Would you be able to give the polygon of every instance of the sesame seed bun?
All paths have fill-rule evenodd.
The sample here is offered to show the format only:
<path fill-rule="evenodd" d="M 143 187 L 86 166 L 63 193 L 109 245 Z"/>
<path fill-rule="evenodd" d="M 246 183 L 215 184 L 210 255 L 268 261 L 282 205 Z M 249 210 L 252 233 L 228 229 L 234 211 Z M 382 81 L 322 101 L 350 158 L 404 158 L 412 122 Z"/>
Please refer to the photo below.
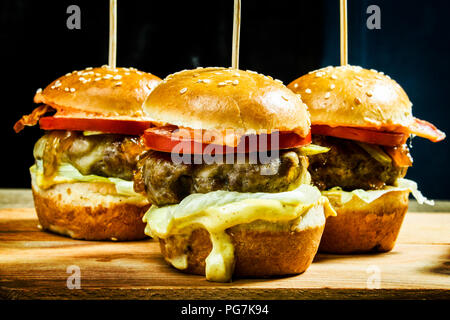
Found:
<path fill-rule="evenodd" d="M 318 125 L 360 127 L 367 127 L 390 131 L 409 127 L 413 121 L 412 110 L 412 104 L 407 95 L 400 85 L 389 77 L 374 70 L 369 70 L 356 66 L 328 67 L 314 71 L 291 82 L 288 86 L 293 92 L 300 94 L 303 101 L 307 104 L 311 117 L 312 125 Z"/>
<path fill-rule="evenodd" d="M 182 71 L 168 76 L 149 96 L 145 103 L 144 108 L 146 115 L 156 122 L 195 129 L 222 130 L 230 129 L 241 130 L 245 133 L 258 132 L 269 130 L 292 131 L 304 138 L 310 131 L 310 122 L 306 107 L 299 97 L 286 88 L 282 83 L 271 78 L 254 72 L 245 71 L 228 68 L 198 68 L 198 69 Z"/>
<path fill-rule="evenodd" d="M 142 108 L 142 104 L 153 89 L 157 86 L 161 79 L 151 74 L 139 71 L 134 68 L 112 68 L 107 66 L 96 68 L 88 68 L 84 70 L 71 72 L 57 79 L 51 83 L 43 90 L 38 90 L 34 98 L 34 103 L 40 103 L 49 105 L 58 111 L 57 115 L 98 115 L 109 118 L 114 117 L 123 118 L 143 116 Z"/>
<path fill-rule="evenodd" d="M 36 210 L 40 223 L 44 229 L 63 235 L 78 239 L 93 240 L 136 240 L 145 238 L 144 229 L 145 225 L 141 220 L 150 203 L 142 196 L 126 196 L 118 194 L 113 184 L 94 182 L 79 182 L 56 184 L 47 189 L 40 188 L 36 182 L 36 177 L 32 175 L 32 188 Z M 152 90 L 157 86 L 161 79 L 153 75 L 139 71 L 133 68 L 111 68 L 107 66 L 97 68 L 87 68 L 81 71 L 74 71 L 63 76 L 54 81 L 43 90 L 38 90 L 34 98 L 34 102 L 50 106 L 57 111 L 55 116 L 74 118 L 79 117 L 84 117 L 131 120 L 143 120 L 143 103 Z M 38 121 L 48 110 L 47 106 L 44 106 L 43 112 L 34 112 L 29 116 L 24 116 L 15 127 L 16 131 L 20 131 L 24 125 L 35 125 Z M 130 128 L 122 134 L 132 134 Z"/>
<path fill-rule="evenodd" d="M 355 196 L 349 201 L 343 204 L 336 198 L 328 196 L 330 203 L 336 211 L 337 215 L 328 217 L 326 223 L 319 249 L 320 252 L 338 253 L 386 252 L 392 250 L 398 235 L 405 215 L 408 209 L 408 202 L 409 190 L 403 191 L 392 191 L 387 193 L 370 203 L 366 203 Z"/>
<path fill-rule="evenodd" d="M 32 176 L 32 189 L 35 207 L 39 222 L 43 229 L 76 239 L 91 240 L 111 240 L 115 241 L 136 240 L 147 238 L 144 232 L 145 225 L 142 221 L 143 216 L 150 205 L 146 199 L 118 195 L 112 185 L 107 183 L 68 183 L 55 185 L 48 189 L 41 189 L 36 183 Z"/>
<path fill-rule="evenodd" d="M 310 215 L 321 214 L 315 222 L 304 226 L 293 228 L 288 224 L 284 225 L 276 225 L 261 220 L 246 224 L 241 224 L 227 229 L 225 233 L 229 235 L 234 248 L 234 257 L 235 263 L 233 277 L 263 277 L 298 274 L 302 273 L 310 266 L 317 251 L 325 223 L 325 218 L 320 208 L 310 209 Z M 197 228 L 188 237 L 181 235 L 173 235 L 165 239 L 159 239 L 162 255 L 170 265 L 173 258 L 187 255 L 187 268 L 180 271 L 192 274 L 205 275 L 206 260 L 212 249 L 212 245 L 208 231 L 203 228 Z"/>

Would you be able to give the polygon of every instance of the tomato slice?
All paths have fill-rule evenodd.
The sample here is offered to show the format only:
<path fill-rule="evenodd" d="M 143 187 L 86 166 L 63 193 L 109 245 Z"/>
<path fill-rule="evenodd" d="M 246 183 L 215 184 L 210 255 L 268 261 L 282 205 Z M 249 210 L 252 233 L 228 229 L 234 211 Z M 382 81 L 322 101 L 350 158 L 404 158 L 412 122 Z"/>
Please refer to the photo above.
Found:
<path fill-rule="evenodd" d="M 384 147 L 384 149 L 396 164 L 400 167 L 408 167 L 412 166 L 413 162 L 412 158 L 406 145 L 404 143 L 403 145 L 392 147 Z"/>
<path fill-rule="evenodd" d="M 340 126 L 336 127 L 332 127 L 325 125 L 312 125 L 311 130 L 313 134 L 332 136 L 340 138 L 354 140 L 371 144 L 374 144 L 386 146 L 396 146 L 404 144 L 408 138 L 408 134 L 392 132 L 378 131 L 367 129 L 352 127 L 346 127 Z"/>
<path fill-rule="evenodd" d="M 59 130 L 82 131 L 97 131 L 105 133 L 123 134 L 130 135 L 141 135 L 145 130 L 151 126 L 151 122 L 147 121 L 135 120 L 109 119 L 105 118 L 82 118 L 60 117 L 44 117 L 39 120 L 40 129 L 49 130 Z"/>
<path fill-rule="evenodd" d="M 441 141 L 446 137 L 445 133 L 436 128 L 434 125 L 424 120 L 418 119 L 419 118 L 414 118 L 414 120 L 413 125 L 409 127 L 410 131 L 410 133 L 427 139 L 433 142 L 437 142 Z"/>
<path fill-rule="evenodd" d="M 162 127 L 155 127 L 145 130 L 143 137 L 145 143 L 147 147 L 153 150 L 171 153 L 190 154 L 203 154 L 207 153 L 214 154 L 237 153 L 246 153 L 258 151 L 262 152 L 265 151 L 279 149 L 285 149 L 303 146 L 311 143 L 311 132 L 307 137 L 303 138 L 292 132 L 279 132 L 272 134 L 248 135 L 240 136 L 236 147 L 222 144 L 211 143 L 211 138 L 209 133 L 205 130 L 200 131 L 200 134 L 193 132 L 194 130 L 184 128 L 180 130 L 177 126 L 164 126 Z M 275 140 L 278 135 L 278 142 Z M 179 133 L 184 131 L 184 135 Z"/>

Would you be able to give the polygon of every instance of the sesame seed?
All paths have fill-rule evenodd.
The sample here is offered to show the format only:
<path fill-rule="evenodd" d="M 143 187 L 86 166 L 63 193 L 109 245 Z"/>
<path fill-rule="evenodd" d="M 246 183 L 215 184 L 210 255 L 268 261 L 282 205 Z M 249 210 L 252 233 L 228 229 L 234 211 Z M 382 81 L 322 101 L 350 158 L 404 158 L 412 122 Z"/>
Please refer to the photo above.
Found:
<path fill-rule="evenodd" d="M 332 80 L 333 79 L 337 79 L 337 77 L 334 73 L 333 75 L 331 75 Z"/>
<path fill-rule="evenodd" d="M 40 230 L 44 229 L 43 228 L 41 224 L 37 224 L 37 228 Z"/>
<path fill-rule="evenodd" d="M 66 73 L 65 77 L 66 76 L 70 76 L 72 74 L 70 73 Z"/>
<path fill-rule="evenodd" d="M 94 81 L 100 81 L 102 79 L 99 77 L 97 78 L 95 78 Z"/>
<path fill-rule="evenodd" d="M 93 68 L 92 67 L 88 67 L 84 70 L 92 70 Z"/>
<path fill-rule="evenodd" d="M 214 74 L 218 75 L 222 75 L 224 73 L 218 72 L 214 72 Z"/>
<path fill-rule="evenodd" d="M 187 88 L 183 88 L 180 90 L 180 94 L 184 94 L 187 90 Z"/>
<path fill-rule="evenodd" d="M 332 90 L 335 88 L 335 84 L 331 84 L 330 87 L 331 91 Z"/>
<path fill-rule="evenodd" d="M 66 87 L 64 90 L 67 92 L 69 92 L 69 88 Z"/>
<path fill-rule="evenodd" d="M 42 88 L 38 88 L 36 92 L 37 93 L 41 93 L 42 92 Z"/>
<path fill-rule="evenodd" d="M 355 100 L 354 100 L 357 105 L 361 104 L 362 102 L 360 98 L 356 97 Z"/>
<path fill-rule="evenodd" d="M 282 80 L 276 79 L 274 80 L 274 81 L 279 83 L 282 84 L 284 83 L 281 81 Z"/>
<path fill-rule="evenodd" d="M 122 85 L 122 82 L 120 81 L 117 82 L 116 83 L 115 81 L 114 86 L 118 86 Z"/>
<path fill-rule="evenodd" d="M 305 91 L 305 93 L 310 94 L 311 93 L 311 89 L 307 88 Z"/>
<path fill-rule="evenodd" d="M 328 99 L 330 96 L 330 92 L 326 92 L 325 95 L 325 99 Z"/>
<path fill-rule="evenodd" d="M 316 72 L 315 75 L 317 77 L 321 77 L 325 74 L 322 72 Z"/>
<path fill-rule="evenodd" d="M 70 92 L 75 92 L 76 89 L 74 88 L 70 88 Z"/>
<path fill-rule="evenodd" d="M 123 77 L 121 75 L 117 75 L 112 78 L 115 80 L 119 80 Z"/>
<path fill-rule="evenodd" d="M 379 72 L 375 69 L 370 69 L 370 71 L 378 73 L 376 72 Z"/>
<path fill-rule="evenodd" d="M 80 81 L 84 81 L 87 80 L 83 77 L 79 77 L 78 81 L 79 80 Z"/>
<path fill-rule="evenodd" d="M 55 89 L 56 88 L 53 84 L 53 86 L 51 86 L 51 89 Z"/>
<path fill-rule="evenodd" d="M 294 83 L 294 88 L 297 88 L 298 87 L 298 83 Z"/>
<path fill-rule="evenodd" d="M 136 71 L 137 74 L 141 75 L 144 74 L 140 71 Z"/>
<path fill-rule="evenodd" d="M 232 83 L 234 85 L 238 85 L 239 83 L 239 81 L 237 80 L 233 80 Z"/>
<path fill-rule="evenodd" d="M 374 94 L 370 91 L 366 92 L 366 94 L 367 96 L 372 97 L 373 95 Z"/>
<path fill-rule="evenodd" d="M 117 241 L 119 240 L 115 237 L 111 237 L 111 241 Z"/>
<path fill-rule="evenodd" d="M 240 74 L 239 73 L 235 73 L 232 75 L 239 77 L 240 77 Z"/>
<path fill-rule="evenodd" d="M 197 77 L 201 74 L 198 73 L 195 73 L 194 72 L 193 77 Z"/>
<path fill-rule="evenodd" d="M 224 86 L 227 84 L 224 82 L 219 82 L 218 85 L 219 87 Z"/>
<path fill-rule="evenodd" d="M 125 72 L 125 75 L 130 75 L 130 73 L 129 72 Z"/>
<path fill-rule="evenodd" d="M 102 75 L 99 73 L 95 73 L 95 76 L 100 77 Z"/>

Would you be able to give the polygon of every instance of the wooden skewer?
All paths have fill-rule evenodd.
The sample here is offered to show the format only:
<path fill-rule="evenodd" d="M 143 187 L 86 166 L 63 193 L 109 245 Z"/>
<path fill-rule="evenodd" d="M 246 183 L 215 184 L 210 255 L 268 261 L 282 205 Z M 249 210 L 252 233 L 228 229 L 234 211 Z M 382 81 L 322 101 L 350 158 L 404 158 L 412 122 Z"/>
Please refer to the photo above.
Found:
<path fill-rule="evenodd" d="M 234 0 L 234 19 L 233 30 L 232 51 L 232 68 L 237 69 L 239 68 L 239 55 L 240 33 L 241 11 L 241 0 Z"/>
<path fill-rule="evenodd" d="M 108 65 L 113 68 L 117 67 L 116 66 L 116 54 L 117 32 L 117 0 L 110 0 L 110 16 L 109 49 L 109 54 Z"/>
<path fill-rule="evenodd" d="M 348 40 L 347 19 L 347 0 L 340 0 L 340 64 L 343 65 L 347 65 L 348 63 Z"/>

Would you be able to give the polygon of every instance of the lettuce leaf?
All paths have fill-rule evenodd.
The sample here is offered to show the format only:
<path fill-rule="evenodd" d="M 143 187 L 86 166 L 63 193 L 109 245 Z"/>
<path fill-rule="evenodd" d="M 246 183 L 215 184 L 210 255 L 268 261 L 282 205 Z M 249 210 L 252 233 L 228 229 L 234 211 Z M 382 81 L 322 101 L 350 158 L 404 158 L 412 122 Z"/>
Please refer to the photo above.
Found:
<path fill-rule="evenodd" d="M 340 187 L 336 187 L 322 192 L 323 196 L 340 196 L 340 201 L 344 204 L 348 202 L 355 196 L 367 203 L 370 203 L 374 201 L 385 194 L 392 191 L 402 191 L 409 190 L 413 196 L 417 201 L 420 204 L 434 205 L 434 200 L 429 200 L 425 197 L 422 194 L 418 189 L 417 183 L 411 180 L 399 178 L 396 182 L 396 186 L 389 186 L 384 189 L 380 190 L 367 190 L 357 189 L 350 192 L 346 191 L 343 191 Z"/>
<path fill-rule="evenodd" d="M 153 205 L 145 214 L 143 221 L 148 223 L 146 231 L 153 236 L 160 236 L 169 232 L 170 226 L 173 222 L 191 218 L 194 219 L 198 215 L 207 212 L 225 212 L 232 206 L 243 206 L 248 205 L 261 206 L 278 203 L 282 206 L 290 206 L 297 207 L 300 211 L 300 207 L 305 208 L 310 207 L 316 204 L 324 204 L 326 215 L 335 215 L 335 212 L 329 207 L 327 199 L 321 195 L 320 191 L 314 186 L 302 184 L 295 190 L 277 193 L 245 193 L 225 191 L 216 191 L 203 194 L 192 194 L 183 199 L 179 204 L 160 207 Z M 259 202 L 253 202 L 258 200 L 262 200 Z M 216 219 L 220 218 L 216 216 Z"/>
<path fill-rule="evenodd" d="M 76 182 L 97 182 L 110 183 L 115 185 L 116 190 L 119 195 L 144 197 L 144 196 L 135 192 L 133 188 L 133 181 L 129 181 L 118 178 L 97 176 L 98 175 L 82 175 L 73 165 L 66 163 L 61 163 L 55 176 L 50 179 L 44 177 L 43 172 L 42 160 L 37 160 L 35 165 L 30 168 L 30 172 L 35 175 L 38 186 L 44 189 L 56 184 Z"/>

